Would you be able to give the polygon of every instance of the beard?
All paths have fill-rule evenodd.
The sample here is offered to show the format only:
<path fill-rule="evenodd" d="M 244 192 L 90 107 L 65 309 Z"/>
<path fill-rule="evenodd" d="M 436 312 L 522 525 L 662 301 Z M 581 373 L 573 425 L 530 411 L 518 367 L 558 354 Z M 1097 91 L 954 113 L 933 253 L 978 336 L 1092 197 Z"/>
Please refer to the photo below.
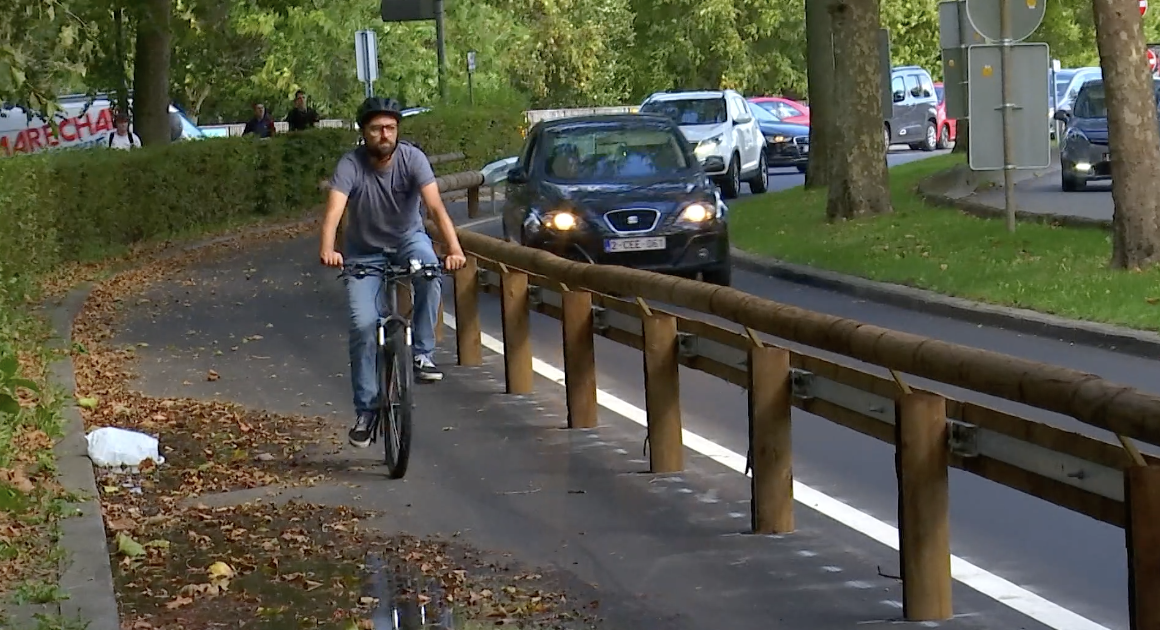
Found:
<path fill-rule="evenodd" d="M 373 157 L 380 160 L 386 159 L 392 156 L 397 147 L 397 142 L 392 142 L 388 141 L 378 143 L 366 142 L 366 148 L 369 154 Z"/>

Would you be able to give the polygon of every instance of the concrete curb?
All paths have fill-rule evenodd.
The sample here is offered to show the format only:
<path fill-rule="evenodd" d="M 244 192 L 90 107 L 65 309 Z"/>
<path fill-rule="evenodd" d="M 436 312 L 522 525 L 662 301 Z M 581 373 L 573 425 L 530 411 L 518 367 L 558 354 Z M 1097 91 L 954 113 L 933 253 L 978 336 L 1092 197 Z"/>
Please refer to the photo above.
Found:
<path fill-rule="evenodd" d="M 1104 324 L 1074 320 L 1023 309 L 998 306 L 940 294 L 927 290 L 865 279 L 790 263 L 745 252 L 734 248 L 732 254 L 735 267 L 800 284 L 832 291 L 889 305 L 1022 333 L 1054 338 L 1076 344 L 1099 347 L 1149 359 L 1160 358 L 1160 334 Z"/>
<path fill-rule="evenodd" d="M 62 521 L 60 544 L 65 554 L 60 567 L 60 587 L 70 596 L 59 603 L 61 617 L 88 622 L 87 630 L 120 630 L 120 621 L 101 507 L 92 464 L 88 458 L 83 419 L 77 406 L 66 403 L 62 412 L 65 423 L 65 436 L 55 447 L 60 482 L 66 490 L 79 496 L 80 502 L 66 506 L 71 515 Z M 91 290 L 91 285 L 86 284 L 68 294 L 51 312 L 51 323 L 55 334 L 51 345 L 67 352 L 71 349 L 71 328 Z M 71 353 L 50 366 L 51 383 L 62 388 L 67 401 L 77 389 Z"/>

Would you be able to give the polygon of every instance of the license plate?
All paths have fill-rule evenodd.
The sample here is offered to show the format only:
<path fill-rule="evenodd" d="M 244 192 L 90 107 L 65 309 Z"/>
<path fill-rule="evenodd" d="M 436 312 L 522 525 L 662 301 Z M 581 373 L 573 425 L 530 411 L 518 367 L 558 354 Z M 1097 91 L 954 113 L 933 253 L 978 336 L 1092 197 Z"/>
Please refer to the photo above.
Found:
<path fill-rule="evenodd" d="M 809 152 L 809 145 L 801 145 L 800 144 L 799 149 L 801 153 L 805 154 Z"/>
<path fill-rule="evenodd" d="M 639 238 L 609 239 L 605 241 L 605 251 L 608 253 L 639 251 L 662 250 L 666 248 L 666 241 L 665 237 L 643 237 Z"/>
<path fill-rule="evenodd" d="M 1102 157 L 1102 161 L 1106 162 L 1110 161 L 1110 154 L 1108 153 L 1104 153 Z"/>

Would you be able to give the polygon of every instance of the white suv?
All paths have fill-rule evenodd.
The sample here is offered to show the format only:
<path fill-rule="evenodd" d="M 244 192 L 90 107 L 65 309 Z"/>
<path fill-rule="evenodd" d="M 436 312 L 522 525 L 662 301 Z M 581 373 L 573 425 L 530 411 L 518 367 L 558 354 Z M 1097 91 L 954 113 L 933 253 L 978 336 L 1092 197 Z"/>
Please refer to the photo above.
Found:
<path fill-rule="evenodd" d="M 724 198 L 734 198 L 739 195 L 742 180 L 748 182 L 753 193 L 764 193 L 769 185 L 765 151 L 766 140 L 746 100 L 734 90 L 709 91 L 663 92 L 650 95 L 639 108 L 639 112 L 664 115 L 674 120 L 688 141 L 696 147 L 695 153 L 709 175 L 721 186 Z"/>

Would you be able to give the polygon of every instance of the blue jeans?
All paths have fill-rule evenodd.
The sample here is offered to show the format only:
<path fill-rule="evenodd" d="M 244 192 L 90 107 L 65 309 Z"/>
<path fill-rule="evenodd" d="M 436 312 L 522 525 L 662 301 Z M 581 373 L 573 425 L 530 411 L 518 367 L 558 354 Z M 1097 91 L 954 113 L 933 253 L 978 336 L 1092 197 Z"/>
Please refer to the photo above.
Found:
<path fill-rule="evenodd" d="M 354 406 L 357 413 L 377 411 L 380 386 L 378 381 L 376 361 L 376 326 L 380 312 L 376 299 L 383 288 L 383 306 L 386 302 L 385 292 L 394 288 L 382 286 L 382 279 L 376 275 L 368 275 L 362 278 L 347 277 L 345 281 L 350 307 L 349 349 Z M 417 278 L 411 281 L 414 289 L 413 326 L 413 353 L 416 358 L 423 356 L 430 358 L 435 348 L 435 333 L 442 286 L 441 279 L 437 277 L 432 279 Z M 398 253 L 390 263 L 404 266 L 411 258 L 417 258 L 425 265 L 439 262 L 430 238 L 425 232 L 417 232 L 406 237 L 397 244 Z M 381 254 L 365 256 L 352 256 L 344 259 L 344 263 L 383 264 L 386 258 Z"/>

